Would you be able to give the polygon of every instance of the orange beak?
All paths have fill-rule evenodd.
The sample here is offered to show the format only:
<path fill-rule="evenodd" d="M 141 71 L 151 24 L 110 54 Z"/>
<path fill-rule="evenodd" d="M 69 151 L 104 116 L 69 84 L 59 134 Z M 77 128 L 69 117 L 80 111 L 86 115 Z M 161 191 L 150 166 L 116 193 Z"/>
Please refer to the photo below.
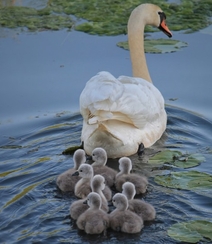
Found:
<path fill-rule="evenodd" d="M 171 32 L 166 24 L 165 20 L 164 18 L 161 22 L 159 27 L 158 28 L 162 31 L 169 37 L 171 38 L 172 37 L 172 33 Z"/>

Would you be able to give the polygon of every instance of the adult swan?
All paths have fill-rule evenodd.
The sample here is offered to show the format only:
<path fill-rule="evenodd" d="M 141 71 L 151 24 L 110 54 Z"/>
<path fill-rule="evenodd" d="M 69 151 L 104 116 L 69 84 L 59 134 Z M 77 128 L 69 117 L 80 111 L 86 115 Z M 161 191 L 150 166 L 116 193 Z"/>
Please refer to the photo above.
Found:
<path fill-rule="evenodd" d="M 120 76 L 117 80 L 113 75 L 108 72 L 100 72 L 89 80 L 86 85 L 80 96 L 80 111 L 83 117 L 83 125 L 81 139 L 84 145 L 84 149 L 90 156 L 94 148 L 101 147 L 106 150 L 108 157 L 113 158 L 132 155 L 138 151 L 139 145 L 143 143 L 144 147 L 149 147 L 155 143 L 161 136 L 166 129 L 167 117 L 164 107 L 164 100 L 160 92 L 152 83 L 147 66 L 144 51 L 144 29 L 145 25 L 149 24 L 157 27 L 165 33 L 170 38 L 172 35 L 165 22 L 166 17 L 162 10 L 157 6 L 152 4 L 141 4 L 132 11 L 128 23 L 128 39 L 130 51 L 133 73 L 134 77 Z"/>

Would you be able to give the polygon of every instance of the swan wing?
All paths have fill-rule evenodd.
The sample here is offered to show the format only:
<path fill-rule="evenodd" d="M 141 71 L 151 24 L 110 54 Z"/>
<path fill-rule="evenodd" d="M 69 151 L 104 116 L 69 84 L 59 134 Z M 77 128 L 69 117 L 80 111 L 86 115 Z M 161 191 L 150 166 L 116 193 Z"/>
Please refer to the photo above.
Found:
<path fill-rule="evenodd" d="M 131 124 L 140 129 L 143 129 L 148 122 L 151 123 L 156 120 L 164 109 L 164 99 L 156 87 L 149 82 L 140 78 L 121 76 L 117 79 L 114 76 L 107 72 L 100 72 L 89 80 L 81 94 L 80 99 L 80 110 L 83 117 L 87 122 L 87 123 L 92 125 L 110 120 L 116 120 Z"/>

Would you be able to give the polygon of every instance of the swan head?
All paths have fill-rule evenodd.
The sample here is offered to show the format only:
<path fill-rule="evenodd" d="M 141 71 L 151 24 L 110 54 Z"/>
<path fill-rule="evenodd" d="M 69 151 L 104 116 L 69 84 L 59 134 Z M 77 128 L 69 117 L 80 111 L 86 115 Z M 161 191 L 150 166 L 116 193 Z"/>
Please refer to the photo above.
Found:
<path fill-rule="evenodd" d="M 127 157 L 123 157 L 119 159 L 119 169 L 121 173 L 125 174 L 129 174 L 132 169 L 132 163 L 130 158 Z"/>
<path fill-rule="evenodd" d="M 86 161 L 86 154 L 84 150 L 83 149 L 79 149 L 75 151 L 73 157 L 73 159 L 75 166 L 74 168 L 77 170 L 81 164 L 85 163 Z"/>
<path fill-rule="evenodd" d="M 101 198 L 99 194 L 94 192 L 92 192 L 88 194 L 87 199 L 84 203 L 88 205 L 90 208 L 95 209 L 100 209 L 102 202 Z"/>
<path fill-rule="evenodd" d="M 93 167 L 91 165 L 87 164 L 81 164 L 79 168 L 72 176 L 79 176 L 84 179 L 91 179 L 93 176 Z"/>
<path fill-rule="evenodd" d="M 171 32 L 166 24 L 166 16 L 162 9 L 158 6 L 153 4 L 145 3 L 147 4 L 142 4 L 135 8 L 132 12 L 129 19 L 128 26 L 128 31 L 129 29 L 129 28 L 134 29 L 142 28 L 138 26 L 141 26 L 150 25 L 154 26 L 158 28 L 165 33 L 168 37 L 172 37 L 172 33 Z"/>
<path fill-rule="evenodd" d="M 128 200 L 132 200 L 136 194 L 135 185 L 133 183 L 129 182 L 125 182 L 122 186 L 122 193 L 126 196 Z"/>
<path fill-rule="evenodd" d="M 105 186 L 105 178 L 103 176 L 99 175 L 95 175 L 92 180 L 91 185 L 92 191 L 94 191 L 100 189 L 100 190 L 104 190 Z"/>
<path fill-rule="evenodd" d="M 113 204 L 116 208 L 117 209 L 121 211 L 123 211 L 127 210 L 128 206 L 128 201 L 125 195 L 121 193 L 117 193 L 113 196 L 112 201 Z"/>
<path fill-rule="evenodd" d="M 107 160 L 107 155 L 106 151 L 102 148 L 98 147 L 99 148 L 95 148 L 92 152 L 92 160 L 94 161 L 93 166 L 102 166 L 106 164 Z"/>

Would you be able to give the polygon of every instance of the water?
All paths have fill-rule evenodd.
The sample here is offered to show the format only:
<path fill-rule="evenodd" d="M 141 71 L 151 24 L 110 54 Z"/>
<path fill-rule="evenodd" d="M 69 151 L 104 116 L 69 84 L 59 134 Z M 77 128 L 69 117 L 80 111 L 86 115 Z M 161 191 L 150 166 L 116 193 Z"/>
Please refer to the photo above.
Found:
<path fill-rule="evenodd" d="M 163 55 L 146 55 L 152 79 L 164 96 L 168 115 L 168 123 L 166 132 L 159 142 L 151 149 L 145 151 L 145 160 L 136 155 L 130 156 L 134 163 L 134 172 L 142 172 L 149 176 L 150 185 L 144 199 L 155 206 L 157 213 L 157 218 L 153 223 L 145 226 L 141 233 L 134 235 L 119 233 L 109 230 L 106 236 L 90 236 L 79 230 L 69 216 L 69 206 L 76 198 L 67 194 L 63 194 L 57 189 L 55 181 L 58 175 L 73 166 L 72 155 L 62 155 L 63 150 L 71 146 L 80 144 L 80 136 L 82 124 L 82 119 L 79 113 L 78 101 L 80 93 L 88 79 L 99 71 L 107 70 L 116 76 L 123 74 L 131 76 L 131 69 L 129 53 L 116 47 L 118 41 L 126 40 L 126 36 L 110 37 L 97 37 L 74 31 L 69 33 L 65 31 L 35 33 L 37 34 L 21 33 L 15 30 L 0 29 L 0 66 L 1 70 L 0 109 L 0 225 L 0 243 L 132 243 L 178 243 L 167 236 L 167 229 L 173 224 L 179 221 L 198 219 L 212 220 L 212 196 L 198 192 L 166 188 L 158 185 L 154 181 L 154 175 L 164 169 L 154 167 L 147 163 L 148 156 L 151 151 L 166 148 L 192 153 L 201 153 L 207 160 L 193 169 L 212 174 L 212 143 L 211 134 L 212 128 L 211 97 L 211 58 L 212 54 L 211 43 L 212 35 L 200 33 L 186 35 L 179 33 L 174 33 L 174 38 L 189 42 L 188 47 L 176 53 Z M 109 160 L 111 166 L 117 169 L 117 160 Z M 166 167 L 166 171 L 178 171 L 176 168 Z M 155 33 L 154 37 L 164 37 L 162 33 Z"/>
<path fill-rule="evenodd" d="M 131 157 L 134 163 L 134 169 L 150 175 L 150 184 L 148 188 L 148 193 L 144 196 L 145 200 L 149 202 L 155 206 L 157 213 L 157 219 L 150 225 L 145 226 L 141 233 L 133 236 L 114 232 L 109 230 L 106 237 L 99 235 L 96 237 L 91 237 L 78 230 L 75 224 L 69 217 L 69 208 L 71 203 L 76 200 L 76 197 L 66 194 L 62 194 L 56 187 L 55 180 L 58 174 L 73 166 L 73 160 L 71 155 L 62 155 L 62 151 L 72 145 L 80 144 L 80 133 L 82 125 L 82 118 L 78 113 L 74 114 L 70 113 L 62 113 L 38 118 L 34 118 L 27 122 L 27 128 L 22 124 L 16 125 L 17 134 L 14 138 L 9 134 L 4 134 L 4 142 L 0 149 L 1 158 L 0 171 L 0 186 L 1 198 L 0 213 L 1 219 L 0 230 L 0 243 L 58 243 L 62 242 L 69 243 L 109 243 L 129 243 L 177 243 L 166 235 L 166 231 L 169 226 L 177 221 L 183 221 L 193 219 L 212 219 L 212 198 L 195 192 L 165 188 L 156 184 L 151 176 L 154 172 L 153 166 L 144 162 L 136 155 Z M 212 174 L 211 160 L 212 154 L 207 152 L 211 144 L 210 133 L 212 127 L 212 123 L 206 119 L 195 114 L 172 106 L 167 106 L 168 120 L 167 132 L 157 144 L 156 148 L 166 147 L 176 149 L 176 148 L 191 152 L 202 152 L 206 159 L 206 161 L 194 169 L 204 171 Z M 117 167 L 117 161 L 113 159 L 110 163 Z M 25 133 L 20 129 L 25 127 Z"/>

